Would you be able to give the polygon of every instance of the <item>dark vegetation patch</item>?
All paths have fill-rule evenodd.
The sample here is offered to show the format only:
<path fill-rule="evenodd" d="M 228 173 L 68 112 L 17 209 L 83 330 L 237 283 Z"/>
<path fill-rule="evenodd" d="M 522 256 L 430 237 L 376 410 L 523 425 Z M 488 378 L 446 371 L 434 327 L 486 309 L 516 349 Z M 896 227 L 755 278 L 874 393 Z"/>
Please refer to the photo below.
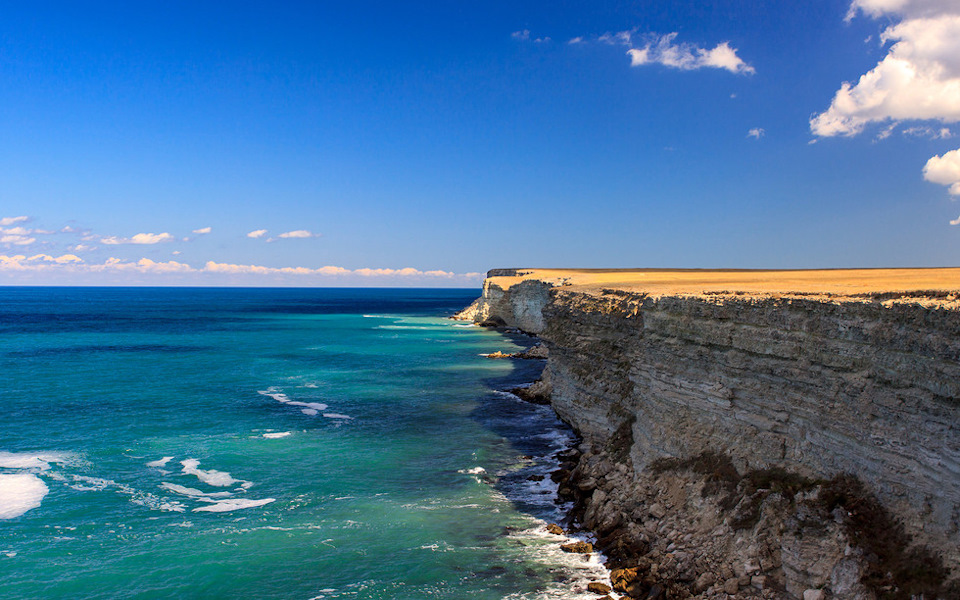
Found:
<path fill-rule="evenodd" d="M 819 493 L 810 501 L 825 523 L 830 520 L 839 508 L 845 530 L 852 543 L 863 551 L 866 568 L 861 582 L 877 594 L 878 600 L 894 600 L 960 598 L 960 582 L 946 583 L 950 572 L 944 567 L 941 557 L 925 547 L 914 545 L 900 522 L 890 514 L 855 476 L 847 474 L 839 475 L 829 480 L 807 478 L 778 467 L 750 471 L 741 475 L 727 456 L 712 452 L 705 452 L 685 459 L 667 458 L 654 461 L 650 468 L 656 475 L 671 471 L 691 471 L 704 477 L 703 495 L 719 496 L 719 504 L 725 510 L 736 510 L 731 523 L 735 530 L 754 527 L 759 520 L 763 502 L 770 494 L 779 493 L 793 505 L 799 493 L 818 489 Z"/>
<path fill-rule="evenodd" d="M 628 419 L 624 420 L 618 428 L 609 439 L 607 444 L 606 451 L 613 461 L 624 464 L 631 464 L 629 455 L 630 449 L 633 445 L 633 440 L 632 427 L 636 419 L 635 415 L 631 415 Z"/>
<path fill-rule="evenodd" d="M 927 548 L 911 545 L 912 540 L 903 527 L 864 487 L 861 481 L 851 475 L 840 475 L 829 481 L 820 489 L 819 504 L 827 515 L 839 508 L 843 511 L 845 528 L 853 543 L 863 550 L 867 566 L 862 582 L 876 592 L 879 600 L 908 600 L 915 597 L 928 599 L 941 598 L 960 598 L 960 583 L 945 584 L 949 574 L 940 557 Z"/>

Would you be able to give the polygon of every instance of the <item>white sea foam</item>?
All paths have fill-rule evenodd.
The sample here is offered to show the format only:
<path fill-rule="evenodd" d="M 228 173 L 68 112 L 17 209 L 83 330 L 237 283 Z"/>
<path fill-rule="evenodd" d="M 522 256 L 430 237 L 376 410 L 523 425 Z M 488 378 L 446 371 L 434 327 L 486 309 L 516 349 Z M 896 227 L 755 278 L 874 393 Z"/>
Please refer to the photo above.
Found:
<path fill-rule="evenodd" d="M 301 412 L 310 416 L 315 416 L 320 412 L 328 408 L 327 404 L 316 402 L 305 402 L 292 400 L 285 394 L 275 387 L 271 387 L 266 390 L 258 390 L 258 393 L 269 397 L 283 404 L 291 406 L 301 407 Z"/>
<path fill-rule="evenodd" d="M 166 512 L 183 512 L 187 509 L 182 503 L 166 499 L 147 492 L 142 491 L 125 484 L 108 479 L 73 474 L 69 477 L 75 482 L 67 486 L 78 491 L 101 491 L 113 489 L 117 492 L 130 497 L 130 502 L 154 510 L 158 510 Z"/>
<path fill-rule="evenodd" d="M 259 394 L 270 397 L 277 401 L 282 403 L 286 403 L 290 401 L 289 397 L 274 387 L 271 387 L 266 390 L 258 390 Z"/>
<path fill-rule="evenodd" d="M 189 497 L 206 498 L 223 498 L 233 495 L 233 493 L 228 491 L 220 492 L 204 492 L 200 490 L 179 485 L 167 482 L 162 482 L 161 486 L 169 490 Z"/>
<path fill-rule="evenodd" d="M 183 466 L 182 473 L 190 475 L 194 475 L 203 482 L 216 487 L 224 487 L 239 483 L 249 483 L 234 478 L 227 472 L 212 470 L 203 470 L 196 468 L 200 465 L 199 460 L 193 459 L 188 459 L 179 462 Z"/>
<path fill-rule="evenodd" d="M 44 497 L 49 491 L 47 485 L 38 477 L 31 473 L 17 473 L 13 474 L 0 474 L 0 519 L 9 519 L 19 516 L 32 509 L 39 507 Z"/>
<path fill-rule="evenodd" d="M 213 500 L 210 505 L 200 507 L 193 509 L 193 512 L 226 512 L 257 507 L 265 505 L 274 502 L 275 498 L 267 498 L 258 500 L 244 499 L 235 499 Z"/>
<path fill-rule="evenodd" d="M 465 474 L 469 474 L 476 475 L 485 474 L 486 470 L 482 467 L 475 467 L 468 469 L 464 469 L 458 470 L 458 473 Z"/>
<path fill-rule="evenodd" d="M 307 409 L 318 411 L 322 411 L 327 409 L 328 405 L 323 403 L 294 401 L 290 401 L 285 404 L 293 406 L 303 407 Z"/>
<path fill-rule="evenodd" d="M 469 324 L 454 324 L 453 327 L 462 328 L 469 328 L 476 327 L 476 325 L 471 323 Z"/>
<path fill-rule="evenodd" d="M 347 415 L 336 413 L 323 413 L 323 417 L 333 419 L 351 420 L 354 418 Z"/>
<path fill-rule="evenodd" d="M 65 463 L 76 457 L 75 455 L 67 453 L 22 453 L 0 452 L 0 467 L 14 469 L 28 469 L 42 471 L 50 470 L 50 463 Z"/>
<path fill-rule="evenodd" d="M 268 439 L 278 439 L 290 436 L 293 432 L 288 431 L 286 432 L 276 432 L 266 433 L 262 434 L 262 437 Z"/>
<path fill-rule="evenodd" d="M 145 466 L 155 468 L 160 468 L 166 466 L 167 463 L 175 457 L 172 456 L 165 456 L 160 459 L 155 461 L 148 462 Z"/>

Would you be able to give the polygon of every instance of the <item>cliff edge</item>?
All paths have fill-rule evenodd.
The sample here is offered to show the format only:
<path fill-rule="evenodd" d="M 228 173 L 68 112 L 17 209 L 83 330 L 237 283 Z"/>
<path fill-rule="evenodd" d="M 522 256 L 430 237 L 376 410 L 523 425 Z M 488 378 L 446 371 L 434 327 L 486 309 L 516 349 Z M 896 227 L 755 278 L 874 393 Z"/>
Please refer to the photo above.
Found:
<path fill-rule="evenodd" d="M 550 354 L 544 374 L 554 409 L 583 436 L 582 457 L 565 481 L 563 492 L 577 500 L 577 523 L 596 532 L 613 565 L 616 591 L 628 597 L 651 597 L 651 589 L 670 597 L 864 598 L 960 598 L 960 350 L 960 268 L 775 271 L 499 269 L 489 272 L 481 298 L 459 316 L 479 323 L 513 326 L 541 337 Z"/>

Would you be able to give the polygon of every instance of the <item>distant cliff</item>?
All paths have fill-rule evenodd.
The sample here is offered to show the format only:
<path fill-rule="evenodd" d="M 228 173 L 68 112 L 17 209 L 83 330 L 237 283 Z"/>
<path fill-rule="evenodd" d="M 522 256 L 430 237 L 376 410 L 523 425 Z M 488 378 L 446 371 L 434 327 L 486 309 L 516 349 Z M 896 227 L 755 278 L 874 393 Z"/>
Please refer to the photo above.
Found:
<path fill-rule="evenodd" d="M 540 336 L 550 353 L 543 380 L 552 388 L 552 405 L 584 438 L 585 455 L 569 483 L 580 504 L 580 521 L 623 551 L 623 565 L 647 573 L 648 584 L 659 576 L 692 593 L 781 594 L 785 597 L 909 597 L 915 578 L 948 582 L 960 573 L 960 298 L 960 272 L 947 272 L 947 283 L 932 291 L 912 292 L 881 287 L 857 294 L 772 291 L 761 286 L 705 285 L 666 286 L 592 286 L 560 272 L 501 270 L 489 273 L 480 299 L 461 315 L 474 321 L 514 326 Z M 952 598 L 947 582 L 912 590 Z M 900 562 L 920 574 L 898 573 Z"/>

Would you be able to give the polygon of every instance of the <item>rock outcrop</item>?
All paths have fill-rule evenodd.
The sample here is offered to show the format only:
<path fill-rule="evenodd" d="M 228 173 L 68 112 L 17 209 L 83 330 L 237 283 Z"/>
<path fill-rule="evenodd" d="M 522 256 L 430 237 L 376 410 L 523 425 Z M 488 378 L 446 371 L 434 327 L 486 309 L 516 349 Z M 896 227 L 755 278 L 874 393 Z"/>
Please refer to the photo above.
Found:
<path fill-rule="evenodd" d="M 482 297 L 460 316 L 480 322 L 494 320 L 540 336 L 549 354 L 541 389 L 548 385 L 553 408 L 584 437 L 584 454 L 568 485 L 578 500 L 580 522 L 598 533 L 600 547 L 624 549 L 622 568 L 642 569 L 633 582 L 647 594 L 654 584 L 675 595 L 802 598 L 822 593 L 834 598 L 952 597 L 949 585 L 960 575 L 960 271 L 946 270 L 947 283 L 931 291 L 911 292 L 879 286 L 860 293 L 800 292 L 762 290 L 663 288 L 589 286 L 558 273 L 508 270 L 489 273 Z M 933 581 L 926 589 L 910 583 L 917 578 Z"/>

